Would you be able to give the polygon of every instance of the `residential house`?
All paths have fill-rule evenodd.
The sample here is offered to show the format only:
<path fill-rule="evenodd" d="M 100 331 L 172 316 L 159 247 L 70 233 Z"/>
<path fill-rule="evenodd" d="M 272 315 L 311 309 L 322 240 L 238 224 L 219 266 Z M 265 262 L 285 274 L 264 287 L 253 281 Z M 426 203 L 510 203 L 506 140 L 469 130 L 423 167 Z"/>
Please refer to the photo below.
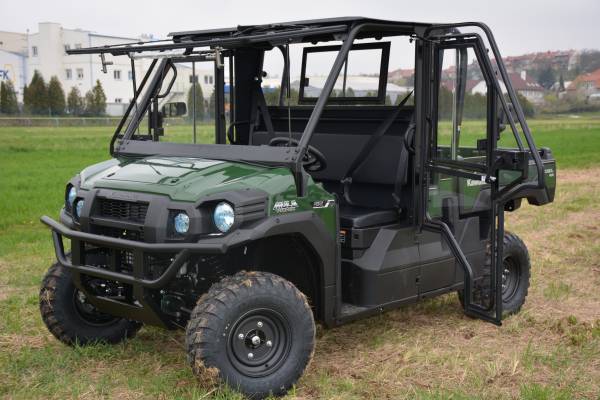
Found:
<path fill-rule="evenodd" d="M 584 96 L 587 98 L 591 98 L 594 99 L 600 96 L 600 68 L 590 73 L 585 73 L 580 75 L 575 78 L 567 88 L 567 92 L 573 93 L 575 92 Z"/>
<path fill-rule="evenodd" d="M 544 98 L 544 88 L 528 76 L 525 70 L 520 73 L 509 73 L 509 78 L 513 88 L 516 92 L 524 97 L 529 101 L 535 104 L 539 104 L 543 102 Z M 471 91 L 472 94 L 478 93 L 481 94 L 485 94 L 487 87 L 486 83 L 483 80 L 476 84 Z M 507 93 L 506 88 L 501 81 L 501 86 L 503 93 Z"/>

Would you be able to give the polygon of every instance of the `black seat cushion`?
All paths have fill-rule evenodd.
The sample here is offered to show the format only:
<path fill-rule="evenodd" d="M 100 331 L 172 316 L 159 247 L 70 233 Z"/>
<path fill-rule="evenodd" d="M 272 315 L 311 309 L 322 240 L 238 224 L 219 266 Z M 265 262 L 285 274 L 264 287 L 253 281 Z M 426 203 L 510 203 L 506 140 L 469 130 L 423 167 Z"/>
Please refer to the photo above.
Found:
<path fill-rule="evenodd" d="M 399 217 L 397 210 L 393 209 L 375 209 L 362 207 L 348 206 L 341 206 L 339 210 L 340 216 L 340 224 L 342 227 L 363 228 L 372 226 L 390 224 L 396 222 Z"/>

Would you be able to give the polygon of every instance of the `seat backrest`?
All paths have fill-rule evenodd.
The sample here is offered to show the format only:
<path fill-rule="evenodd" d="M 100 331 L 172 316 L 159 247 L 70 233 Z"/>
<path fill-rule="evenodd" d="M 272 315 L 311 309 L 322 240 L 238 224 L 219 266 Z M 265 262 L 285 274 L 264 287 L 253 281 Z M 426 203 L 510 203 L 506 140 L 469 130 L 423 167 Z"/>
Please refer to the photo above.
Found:
<path fill-rule="evenodd" d="M 323 183 L 327 190 L 342 194 L 342 188 L 339 182 L 344 177 L 354 160 L 386 117 L 395 110 L 394 106 L 386 107 L 352 106 L 326 107 L 309 144 L 322 152 L 327 160 L 327 168 L 322 171 L 311 173 L 313 179 Z M 360 205 L 382 208 L 392 208 L 394 205 L 392 196 L 398 168 L 408 168 L 408 165 L 399 166 L 400 153 L 403 145 L 403 137 L 413 112 L 413 107 L 407 106 L 399 114 L 394 122 L 373 148 L 362 165 L 354 172 L 351 192 L 353 201 Z M 284 107 L 269 107 L 275 137 L 288 137 L 288 110 Z M 299 139 L 310 116 L 313 107 L 291 107 L 292 129 L 292 138 Z M 262 122 L 253 132 L 251 139 L 254 145 L 268 144 L 272 137 Z"/>

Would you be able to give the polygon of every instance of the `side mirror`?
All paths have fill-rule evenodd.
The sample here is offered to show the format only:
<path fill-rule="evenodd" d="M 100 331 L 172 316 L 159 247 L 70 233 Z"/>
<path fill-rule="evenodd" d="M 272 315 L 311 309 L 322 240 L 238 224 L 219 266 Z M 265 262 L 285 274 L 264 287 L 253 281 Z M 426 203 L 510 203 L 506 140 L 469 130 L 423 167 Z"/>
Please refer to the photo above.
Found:
<path fill-rule="evenodd" d="M 187 114 L 187 108 L 186 103 L 182 102 L 175 102 L 171 103 L 166 103 L 162 108 L 162 115 L 165 117 L 178 117 Z"/>

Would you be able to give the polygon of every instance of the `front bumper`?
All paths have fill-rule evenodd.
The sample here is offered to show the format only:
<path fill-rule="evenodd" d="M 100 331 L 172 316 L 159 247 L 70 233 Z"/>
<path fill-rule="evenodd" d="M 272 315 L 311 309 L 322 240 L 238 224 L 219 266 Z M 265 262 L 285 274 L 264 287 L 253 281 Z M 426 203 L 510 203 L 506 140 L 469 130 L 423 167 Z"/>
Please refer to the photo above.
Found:
<path fill-rule="evenodd" d="M 229 246 L 225 242 L 215 241 L 208 243 L 148 243 L 87 233 L 71 229 L 47 216 L 42 216 L 40 221 L 51 228 L 56 256 L 58 261 L 62 266 L 93 277 L 117 281 L 128 284 L 135 284 L 154 289 L 159 289 L 165 286 L 177 273 L 180 268 L 191 255 L 196 253 L 209 254 L 225 254 Z M 86 243 L 104 248 L 116 250 L 127 250 L 133 252 L 133 275 L 126 274 L 111 270 L 100 268 L 96 266 L 82 265 L 83 258 L 80 251 Z M 143 262 L 145 253 L 164 253 L 170 252 L 177 253 L 172 262 L 160 277 L 150 280 L 144 278 L 144 267 Z M 72 241 L 72 262 L 67 258 L 64 250 L 63 237 L 66 237 Z"/>
<path fill-rule="evenodd" d="M 113 315 L 167 328 L 175 327 L 171 319 L 162 312 L 159 303 L 151 293 L 163 288 L 172 281 L 185 263 L 193 256 L 197 254 L 212 255 L 225 254 L 231 246 L 240 243 L 239 239 L 226 236 L 208 239 L 200 243 L 148 243 L 88 233 L 75 230 L 44 215 L 40 221 L 51 229 L 56 257 L 59 264 L 70 270 L 76 286 L 85 293 L 87 300 L 101 311 Z M 82 284 L 81 275 L 118 282 L 132 287 L 134 302 L 127 302 L 94 295 Z M 133 264 L 130 273 L 118 272 L 114 262 L 106 267 L 86 264 L 86 245 L 100 247 L 115 254 L 126 251 L 133 255 Z M 161 275 L 152 279 L 147 278 L 147 255 L 170 253 L 174 254 L 172 260 Z M 63 238 L 71 239 L 71 258 L 67 257 L 64 247 Z"/>

